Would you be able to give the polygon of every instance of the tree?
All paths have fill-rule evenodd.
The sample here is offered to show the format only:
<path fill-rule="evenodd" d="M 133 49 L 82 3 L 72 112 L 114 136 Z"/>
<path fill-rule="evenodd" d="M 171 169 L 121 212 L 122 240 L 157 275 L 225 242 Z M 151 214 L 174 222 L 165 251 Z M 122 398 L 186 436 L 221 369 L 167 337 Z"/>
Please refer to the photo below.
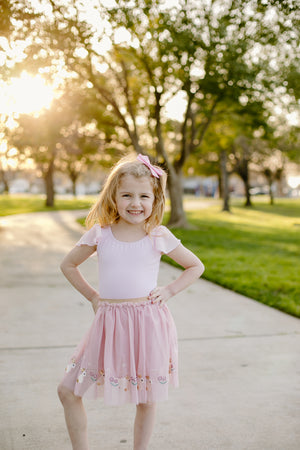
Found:
<path fill-rule="evenodd" d="M 9 193 L 9 185 L 11 177 L 11 171 L 7 163 L 7 161 L 9 158 L 9 150 L 5 148 L 5 151 L 1 152 L 0 159 L 0 185 L 1 189 L 0 192 L 7 193 L 5 194 Z"/>
<path fill-rule="evenodd" d="M 270 128 L 266 122 L 268 117 L 262 104 L 258 102 L 249 105 L 243 106 L 237 101 L 223 101 L 221 107 L 216 108 L 213 120 L 204 138 L 198 157 L 201 172 L 204 168 L 206 174 L 208 169 L 210 173 L 218 174 L 219 180 L 220 197 L 223 198 L 223 211 L 230 211 L 230 196 L 229 179 L 231 174 L 235 173 L 243 180 L 246 199 L 245 206 L 251 206 L 249 174 L 251 164 L 256 154 L 259 150 L 255 144 L 256 140 L 255 135 L 258 134 L 267 137 L 270 132 Z"/>
<path fill-rule="evenodd" d="M 66 173 L 71 178 L 74 195 L 76 191 L 76 182 L 80 174 L 94 163 L 101 164 L 104 156 L 104 149 L 108 147 L 107 142 L 110 138 L 109 134 L 100 136 L 95 121 L 81 104 L 82 101 L 87 102 L 89 96 L 73 82 L 70 82 L 63 95 L 53 101 L 50 109 L 44 109 L 38 117 L 26 114 L 21 115 L 17 120 L 19 126 L 10 133 L 10 142 L 29 157 L 33 159 L 41 171 L 45 182 L 46 200 L 46 206 L 53 206 L 55 194 L 53 177 L 56 170 Z M 94 106 L 93 117 L 99 117 L 99 107 L 97 114 Z"/>
<path fill-rule="evenodd" d="M 118 1 L 118 8 L 109 12 L 110 22 L 116 31 L 122 23 L 131 33 L 131 39 L 136 43 L 128 49 L 145 70 L 154 95 L 152 102 L 153 106 L 151 117 L 155 125 L 156 155 L 162 158 L 169 171 L 169 188 L 172 208 L 170 222 L 174 225 L 184 225 L 185 221 L 181 199 L 181 177 L 183 168 L 189 156 L 199 148 L 208 129 L 219 112 L 229 99 L 237 101 L 243 96 L 242 100 L 251 103 L 261 103 L 260 92 L 262 85 L 254 84 L 256 79 L 263 74 L 262 66 L 251 61 L 250 52 L 257 40 L 263 36 L 266 46 L 274 36 L 272 31 L 259 26 L 257 31 L 249 32 L 249 18 L 243 18 L 241 11 L 241 2 L 228 3 L 222 15 L 215 4 L 203 5 L 202 11 L 195 2 L 181 2 L 179 11 L 161 10 L 158 2 L 149 2 L 143 7 L 141 2 L 135 2 L 139 13 L 126 7 L 126 2 Z M 178 90 L 185 93 L 186 109 L 180 128 L 173 125 L 175 140 L 173 156 L 166 151 L 166 129 L 171 126 L 169 122 L 164 126 L 162 114 L 166 94 L 175 95 Z M 239 37 L 233 42 L 233 32 Z M 223 170 L 226 165 L 224 161 L 225 153 L 223 152 Z"/>
<path fill-rule="evenodd" d="M 256 102 L 255 104 L 247 105 L 243 108 L 239 107 L 235 115 L 231 116 L 233 125 L 236 131 L 236 137 L 234 141 L 232 151 L 233 171 L 240 176 L 244 184 L 244 189 L 246 198 L 245 207 L 252 206 L 250 191 L 250 167 L 254 160 L 257 159 L 257 155 L 260 151 L 260 147 L 256 144 L 260 141 L 256 138 L 259 136 L 265 140 L 272 139 L 272 133 L 275 131 L 268 125 L 268 121 L 270 114 L 263 105 Z"/>
<path fill-rule="evenodd" d="M 274 184 L 276 181 L 281 192 L 281 186 L 282 180 L 285 170 L 285 165 L 288 159 L 286 155 L 279 149 L 278 144 L 278 140 L 273 137 L 273 139 L 266 140 L 264 139 L 257 139 L 256 146 L 260 150 L 256 152 L 255 159 L 256 168 L 265 176 L 268 184 L 269 190 L 270 204 L 273 205 L 274 203 Z"/>
<path fill-rule="evenodd" d="M 274 204 L 274 200 L 273 185 L 276 180 L 280 181 L 282 176 L 283 168 L 279 168 L 274 171 L 274 172 L 268 167 L 263 170 L 263 174 L 264 174 L 267 180 L 269 188 L 270 204 L 272 205 Z"/>
<path fill-rule="evenodd" d="M 169 175 L 168 185 L 171 202 L 170 225 L 183 226 L 187 225 L 182 203 L 182 173 L 190 155 L 201 148 L 205 134 L 213 122 L 218 109 L 230 98 L 244 104 L 266 101 L 276 85 L 282 83 L 273 62 L 278 56 L 277 46 L 284 44 L 287 55 L 293 37 L 295 20 L 295 2 L 263 2 L 252 0 L 244 1 L 238 0 L 223 2 L 221 8 L 219 2 L 179 1 L 177 5 L 170 7 L 158 0 L 135 0 L 130 2 L 118 0 L 115 8 L 94 7 L 75 0 L 63 1 L 46 0 L 40 8 L 47 8 L 47 15 L 36 19 L 31 34 L 31 43 L 26 49 L 27 59 L 23 62 L 33 70 L 42 70 L 50 76 L 57 76 L 62 67 L 68 74 L 90 88 L 106 112 L 106 120 L 111 122 L 122 142 L 128 141 L 135 152 L 147 153 L 168 169 Z M 182 119 L 169 120 L 165 114 L 166 104 L 180 94 L 185 98 L 185 109 Z M 108 44 L 105 52 L 104 41 Z"/>
<path fill-rule="evenodd" d="M 105 167 L 109 166 L 116 158 L 120 157 L 121 151 L 116 144 L 115 129 L 105 123 L 105 111 L 95 98 L 91 96 L 89 90 L 78 85 L 77 81 L 71 80 L 64 87 L 64 91 L 61 96 L 55 99 L 49 109 L 45 109 L 37 116 L 23 114 L 16 118 L 18 125 L 10 134 L 10 143 L 16 146 L 21 152 L 34 160 L 45 181 L 46 201 L 46 206 L 53 206 L 55 194 L 53 177 L 56 170 L 68 175 L 72 183 L 72 193 L 76 194 L 76 183 L 80 175 L 94 165 Z M 98 131 L 100 126 L 102 131 Z"/>
<path fill-rule="evenodd" d="M 53 206 L 55 193 L 53 179 L 55 167 L 55 161 L 57 153 L 57 145 L 59 141 L 62 125 L 65 121 L 65 117 L 61 114 L 57 114 L 57 112 L 46 110 L 43 114 L 38 117 L 34 117 L 29 115 L 21 115 L 19 119 L 19 126 L 11 135 L 11 142 L 22 152 L 26 152 L 36 163 L 41 171 L 45 183 L 46 201 L 46 206 Z"/>
<path fill-rule="evenodd" d="M 62 136 L 57 144 L 59 155 L 56 162 L 56 169 L 68 175 L 72 183 L 72 190 L 73 196 L 76 196 L 76 184 L 79 177 L 81 175 L 96 162 L 98 164 L 100 163 L 103 156 L 103 142 L 99 138 L 94 126 L 90 123 L 85 126 L 78 121 L 73 121 L 70 125 L 61 131 Z"/>

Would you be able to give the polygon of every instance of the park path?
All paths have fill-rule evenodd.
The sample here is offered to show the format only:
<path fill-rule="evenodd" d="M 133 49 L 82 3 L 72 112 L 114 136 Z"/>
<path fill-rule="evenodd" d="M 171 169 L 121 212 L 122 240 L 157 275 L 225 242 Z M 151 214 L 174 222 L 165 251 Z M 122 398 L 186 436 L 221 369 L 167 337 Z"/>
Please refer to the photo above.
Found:
<path fill-rule="evenodd" d="M 300 431 L 299 424 L 300 324 L 299 320 L 201 279 L 168 303 L 178 328 L 180 361 L 180 389 L 170 391 L 169 401 L 159 405 L 156 427 L 149 450 L 298 450 L 300 446 Z M 66 283 L 58 268 L 63 257 L 80 236 L 82 230 L 75 220 L 82 212 L 61 212 L 26 214 L 0 218 L 0 321 L 1 345 L 0 349 L 1 393 L 0 450 L 66 450 L 70 448 L 64 425 L 63 411 L 56 397 L 56 386 L 60 379 L 69 355 L 91 322 L 93 315 L 89 304 Z M 104 406 L 102 400 L 86 402 L 89 421 L 91 450 L 132 450 L 132 430 L 135 405 L 126 405 L 119 408 Z M 159 283 L 167 283 L 179 274 L 179 270 L 162 263 Z M 96 258 L 92 257 L 83 266 L 84 275 L 96 286 Z"/>

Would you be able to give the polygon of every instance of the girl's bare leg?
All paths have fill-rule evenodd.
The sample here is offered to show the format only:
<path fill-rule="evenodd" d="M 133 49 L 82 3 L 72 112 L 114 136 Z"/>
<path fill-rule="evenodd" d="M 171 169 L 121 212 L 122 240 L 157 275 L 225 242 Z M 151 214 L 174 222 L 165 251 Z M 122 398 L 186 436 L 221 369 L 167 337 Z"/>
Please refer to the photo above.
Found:
<path fill-rule="evenodd" d="M 153 430 L 155 421 L 156 409 L 156 403 L 145 403 L 136 405 L 136 414 L 134 426 L 134 450 L 147 450 Z"/>
<path fill-rule="evenodd" d="M 58 390 L 58 394 L 64 409 L 66 423 L 72 445 L 73 450 L 88 450 L 87 423 L 86 413 L 83 404 L 81 397 L 76 396 L 69 390 L 63 386 L 59 384 Z"/>

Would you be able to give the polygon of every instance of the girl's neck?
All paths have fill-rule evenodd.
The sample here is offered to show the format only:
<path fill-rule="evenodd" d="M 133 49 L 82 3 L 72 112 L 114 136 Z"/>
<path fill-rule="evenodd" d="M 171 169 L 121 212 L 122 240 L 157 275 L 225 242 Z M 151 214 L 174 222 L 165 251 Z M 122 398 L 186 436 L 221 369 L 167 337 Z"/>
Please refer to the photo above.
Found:
<path fill-rule="evenodd" d="M 147 234 L 144 228 L 144 224 L 138 224 L 136 225 L 127 223 L 121 219 L 120 221 L 111 225 L 111 229 L 116 239 L 129 242 L 136 241 L 146 236 Z"/>

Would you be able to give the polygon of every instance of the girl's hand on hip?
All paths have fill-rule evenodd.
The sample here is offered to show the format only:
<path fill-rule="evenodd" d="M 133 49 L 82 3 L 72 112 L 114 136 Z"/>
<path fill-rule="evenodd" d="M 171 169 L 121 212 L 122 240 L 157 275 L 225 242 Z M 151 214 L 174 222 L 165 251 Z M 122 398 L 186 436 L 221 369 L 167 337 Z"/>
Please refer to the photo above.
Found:
<path fill-rule="evenodd" d="M 95 315 L 97 311 L 98 310 L 101 299 L 99 295 L 98 294 L 94 296 L 91 300 L 92 305 Z"/>
<path fill-rule="evenodd" d="M 150 300 L 152 304 L 156 303 L 160 303 L 160 305 L 161 305 L 165 304 L 172 295 L 170 291 L 167 287 L 156 287 L 156 288 L 152 290 L 148 296 L 148 300 Z"/>

